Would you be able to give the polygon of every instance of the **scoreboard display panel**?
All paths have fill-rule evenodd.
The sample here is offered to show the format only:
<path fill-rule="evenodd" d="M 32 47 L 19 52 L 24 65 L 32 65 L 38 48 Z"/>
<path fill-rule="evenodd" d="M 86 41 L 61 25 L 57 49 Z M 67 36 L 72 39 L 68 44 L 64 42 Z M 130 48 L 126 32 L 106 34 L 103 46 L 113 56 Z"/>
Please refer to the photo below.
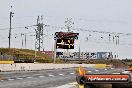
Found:
<path fill-rule="evenodd" d="M 57 49 L 74 49 L 74 39 L 57 39 L 56 46 Z"/>
<path fill-rule="evenodd" d="M 79 33 L 67 32 L 56 32 L 55 35 L 54 39 L 73 39 L 77 40 L 79 35 Z"/>

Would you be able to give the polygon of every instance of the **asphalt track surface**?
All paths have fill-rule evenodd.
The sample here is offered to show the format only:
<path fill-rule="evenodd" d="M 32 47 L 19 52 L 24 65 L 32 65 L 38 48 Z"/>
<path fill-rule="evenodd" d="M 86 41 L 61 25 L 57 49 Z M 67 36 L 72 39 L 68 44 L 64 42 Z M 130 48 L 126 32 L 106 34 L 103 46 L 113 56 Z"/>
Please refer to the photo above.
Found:
<path fill-rule="evenodd" d="M 31 71 L 27 72 L 29 71 L 17 72 L 0 72 L 0 76 L 1 76 L 5 79 L 0 80 L 0 88 L 53 88 L 66 84 L 71 83 L 76 81 L 76 77 L 75 68 L 70 68 L 72 69 L 63 69 L 49 70 L 35 71 Z M 101 69 L 91 68 L 87 68 L 88 71 L 87 72 L 91 74 L 103 74 L 118 73 L 122 72 L 126 69 L 114 69 L 116 68 L 108 69 Z"/>

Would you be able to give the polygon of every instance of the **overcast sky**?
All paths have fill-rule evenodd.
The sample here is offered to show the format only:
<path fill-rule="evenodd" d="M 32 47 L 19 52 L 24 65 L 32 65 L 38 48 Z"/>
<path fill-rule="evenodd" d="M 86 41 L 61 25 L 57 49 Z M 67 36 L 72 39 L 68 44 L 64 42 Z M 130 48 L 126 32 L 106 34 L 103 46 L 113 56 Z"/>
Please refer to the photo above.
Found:
<path fill-rule="evenodd" d="M 10 8 L 11 4 L 13 6 L 12 11 L 15 13 L 13 18 L 12 19 L 12 26 L 13 28 L 27 26 L 36 24 L 36 20 L 38 15 L 43 15 L 43 22 L 46 24 L 63 27 L 65 25 L 64 22 L 65 21 L 67 17 L 69 17 L 73 18 L 74 24 L 74 28 L 80 28 L 84 29 L 113 32 L 132 33 L 132 0 L 0 0 L 0 47 L 8 47 L 8 42 L 9 20 L 9 16 Z M 93 33 L 89 32 L 81 31 L 74 31 L 80 33 L 79 40 L 75 42 L 75 49 L 72 51 L 77 51 L 78 49 L 78 44 L 80 40 L 81 50 L 84 51 L 111 51 L 115 53 L 118 53 L 121 58 L 132 58 L 132 53 L 131 55 L 132 49 L 132 40 L 132 36 L 122 35 L 120 35 L 120 44 L 121 45 L 117 46 L 111 42 L 108 41 L 108 35 L 106 34 Z M 20 35 L 22 33 L 28 33 L 27 38 L 27 48 L 32 49 L 34 49 L 34 38 L 32 35 L 35 33 L 29 34 L 29 32 L 34 32 L 34 28 L 29 28 L 28 30 L 23 28 L 17 28 L 12 30 L 12 43 L 11 47 L 17 48 L 21 48 L 21 41 L 23 37 L 24 40 L 24 35 L 22 38 Z M 52 50 L 53 46 L 53 36 L 50 35 L 53 34 L 57 31 L 61 31 L 63 29 L 59 29 L 55 30 L 55 28 L 45 28 L 45 34 L 48 34 L 44 41 L 44 46 L 45 50 Z M 89 35 L 93 35 L 89 39 L 89 41 L 86 41 L 86 37 Z M 102 35 L 104 38 L 103 40 L 99 40 Z M 16 36 L 17 33 L 17 38 Z"/>

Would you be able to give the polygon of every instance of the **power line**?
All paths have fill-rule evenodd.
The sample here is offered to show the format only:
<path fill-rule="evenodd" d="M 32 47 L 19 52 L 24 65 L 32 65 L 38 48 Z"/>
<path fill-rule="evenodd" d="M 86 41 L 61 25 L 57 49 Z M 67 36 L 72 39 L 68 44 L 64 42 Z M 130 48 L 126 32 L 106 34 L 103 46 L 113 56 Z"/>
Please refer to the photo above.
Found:
<path fill-rule="evenodd" d="M 83 31 L 95 33 L 108 34 L 113 34 L 117 35 L 115 34 L 120 35 L 128 35 L 126 36 L 132 35 L 132 33 L 128 33 L 114 32 L 105 31 L 91 30 L 83 28 L 72 28 L 72 30 L 81 31 Z M 64 27 L 58 26 L 49 25 L 46 27 L 50 27 L 55 29 L 56 30 L 63 30 L 64 28 L 64 30 L 68 28 Z"/>
<path fill-rule="evenodd" d="M 90 30 L 82 28 L 72 28 L 72 30 L 80 31 L 84 31 L 96 33 L 107 34 L 113 34 L 124 35 L 128 35 L 126 36 L 132 35 L 132 33 L 128 33 L 114 32 L 102 31 L 94 30 Z M 67 29 L 67 28 L 59 26 L 47 25 L 44 27 L 50 27 L 56 30 L 60 30 L 65 29 L 63 30 Z M 30 27 L 37 26 L 35 25 L 30 25 L 28 26 L 21 26 L 12 28 L 12 29 L 16 29 L 20 28 L 21 30 L 21 28 Z M 6 30 L 10 28 L 8 28 L 0 28 L 0 30 Z"/>
<path fill-rule="evenodd" d="M 21 29 L 27 27 L 31 27 L 36 25 L 30 25 L 28 26 L 23 26 L 13 27 L 10 29 L 19 29 L 17 28 Z M 10 28 L 0 28 L 0 30 L 8 30 Z"/>

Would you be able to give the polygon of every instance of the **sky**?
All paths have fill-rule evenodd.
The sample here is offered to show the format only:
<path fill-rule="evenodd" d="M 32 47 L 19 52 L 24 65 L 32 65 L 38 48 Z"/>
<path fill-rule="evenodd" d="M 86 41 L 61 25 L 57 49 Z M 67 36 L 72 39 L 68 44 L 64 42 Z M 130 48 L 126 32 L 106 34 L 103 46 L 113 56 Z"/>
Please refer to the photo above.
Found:
<path fill-rule="evenodd" d="M 65 29 L 60 29 L 59 27 L 64 27 L 66 18 L 72 18 L 73 23 L 74 21 L 73 29 L 79 28 L 87 30 L 107 31 L 112 33 L 115 32 L 115 34 L 120 33 L 125 33 L 123 34 L 132 33 L 132 0 L 0 0 L 0 47 L 8 47 L 8 43 L 9 21 L 9 12 L 11 11 L 10 7 L 11 5 L 13 6 L 12 10 L 14 13 L 14 15 L 12 19 L 12 31 L 11 43 L 11 47 L 16 48 L 22 48 L 22 38 L 24 41 L 24 36 L 21 36 L 21 33 L 27 33 L 27 44 L 26 48 L 30 49 L 34 49 L 34 43 L 35 37 L 33 36 L 35 33 L 35 27 L 26 29 L 24 27 L 26 26 L 35 25 L 37 22 L 37 16 L 43 16 L 43 23 L 49 25 L 56 26 L 59 28 L 55 28 L 49 27 L 44 28 L 44 32 L 46 35 L 44 39 L 44 49 L 47 50 L 53 50 L 54 39 L 53 38 L 52 34 L 53 34 L 57 31 L 68 31 Z M 107 34 L 90 32 L 86 31 L 79 31 L 70 29 L 72 30 L 72 31 L 80 33 L 79 38 L 80 39 L 75 41 L 75 49 L 70 51 L 78 51 L 80 44 L 81 50 L 81 51 L 88 52 L 93 52 L 100 51 L 102 52 L 109 51 L 119 55 L 120 58 L 132 58 L 132 53 L 131 55 L 132 49 L 132 36 L 130 35 L 120 35 L 120 44 L 117 46 L 114 42 L 113 44 L 112 39 L 112 37 L 110 42 Z M 88 41 L 86 38 L 87 36 L 89 39 Z M 103 37 L 103 39 L 100 38 Z"/>

